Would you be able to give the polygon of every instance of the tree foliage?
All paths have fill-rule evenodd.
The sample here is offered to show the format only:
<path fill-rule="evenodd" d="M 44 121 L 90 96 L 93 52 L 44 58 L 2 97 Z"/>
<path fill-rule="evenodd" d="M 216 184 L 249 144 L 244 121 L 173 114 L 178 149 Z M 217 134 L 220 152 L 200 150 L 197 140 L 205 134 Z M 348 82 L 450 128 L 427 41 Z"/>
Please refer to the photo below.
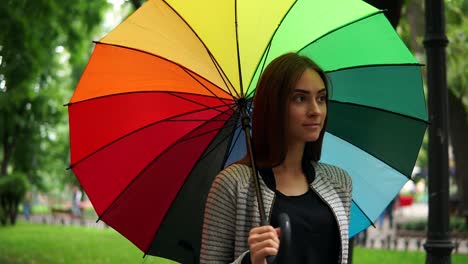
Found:
<path fill-rule="evenodd" d="M 468 163 L 466 162 L 468 158 L 468 139 L 466 135 L 468 135 L 468 89 L 467 84 L 468 70 L 466 60 L 466 51 L 468 47 L 467 41 L 468 27 L 467 19 L 468 7 L 468 2 L 463 0 L 450 0 L 446 2 L 447 34 L 449 41 L 447 52 L 447 64 L 448 70 L 447 75 L 447 79 L 449 90 L 448 103 L 449 101 L 449 113 L 450 137 L 455 163 L 455 179 L 458 189 L 458 199 L 462 202 L 460 212 L 465 218 L 465 223 L 468 223 Z"/>
<path fill-rule="evenodd" d="M 15 225 L 18 212 L 18 205 L 23 199 L 27 191 L 29 184 L 27 179 L 24 174 L 19 172 L 15 172 L 5 177 L 0 178 L 0 223 L 5 226 L 9 221 L 11 225 Z"/>
<path fill-rule="evenodd" d="M 463 0 L 450 0 L 446 2 L 447 38 L 448 36 L 449 42 L 447 52 L 447 62 L 448 70 L 447 74 L 448 86 L 454 94 L 463 104 L 468 111 L 468 85 L 467 81 L 468 75 L 468 69 L 466 52 L 468 47 L 467 41 L 468 29 L 467 12 L 468 14 L 468 2 Z"/>
<path fill-rule="evenodd" d="M 45 188 L 43 180 L 63 177 L 68 163 L 68 136 L 66 115 L 67 111 L 63 104 L 67 102 L 89 56 L 92 46 L 92 39 L 108 5 L 106 0 L 81 1 L 38 0 L 5 0 L 0 7 L 0 78 L 0 179 L 13 171 L 22 171 L 32 183 L 40 187 Z"/>

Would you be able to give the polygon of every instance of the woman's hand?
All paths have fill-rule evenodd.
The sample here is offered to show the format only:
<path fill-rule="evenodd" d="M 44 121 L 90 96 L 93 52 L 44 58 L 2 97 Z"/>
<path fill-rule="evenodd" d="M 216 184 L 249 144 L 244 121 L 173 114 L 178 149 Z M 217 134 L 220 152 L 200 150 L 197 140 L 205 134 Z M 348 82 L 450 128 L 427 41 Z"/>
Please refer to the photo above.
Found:
<path fill-rule="evenodd" d="M 276 229 L 269 225 L 267 226 L 263 226 L 252 228 L 250 231 L 248 241 L 250 251 L 251 261 L 252 264 L 262 264 L 266 263 L 265 257 L 277 255 L 279 247 L 279 237 L 280 229 L 276 227 Z"/>

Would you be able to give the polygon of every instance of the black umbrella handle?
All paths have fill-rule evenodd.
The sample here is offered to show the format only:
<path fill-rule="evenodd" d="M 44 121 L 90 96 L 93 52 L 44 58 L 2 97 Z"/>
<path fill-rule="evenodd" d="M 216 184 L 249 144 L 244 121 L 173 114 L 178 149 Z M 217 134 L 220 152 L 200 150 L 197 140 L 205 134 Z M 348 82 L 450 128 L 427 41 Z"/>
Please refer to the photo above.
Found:
<path fill-rule="evenodd" d="M 280 245 L 277 256 L 268 256 L 265 261 L 269 264 L 278 264 L 287 263 L 286 259 L 289 259 L 289 253 L 291 245 L 291 225 L 289 216 L 285 213 L 281 213 L 278 218 L 278 220 L 280 228 Z"/>

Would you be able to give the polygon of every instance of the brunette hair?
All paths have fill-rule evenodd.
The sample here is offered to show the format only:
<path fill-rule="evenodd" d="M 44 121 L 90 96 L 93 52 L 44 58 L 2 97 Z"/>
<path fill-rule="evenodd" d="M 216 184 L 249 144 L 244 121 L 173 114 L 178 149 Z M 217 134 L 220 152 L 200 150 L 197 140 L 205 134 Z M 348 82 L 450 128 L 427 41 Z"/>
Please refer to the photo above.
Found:
<path fill-rule="evenodd" d="M 306 69 L 312 69 L 316 71 L 322 79 L 328 94 L 328 80 L 323 70 L 314 62 L 310 58 L 294 53 L 286 53 L 271 61 L 262 74 L 256 88 L 256 93 L 254 99 L 254 107 L 252 117 L 252 142 L 256 166 L 259 168 L 272 168 L 278 166 L 284 161 L 286 154 L 286 131 L 288 112 L 288 100 L 296 84 Z M 323 128 L 318 139 L 313 142 L 307 142 L 305 148 L 303 158 L 304 161 L 316 161 L 320 160 L 323 139 L 327 121 L 326 117 Z M 239 163 L 250 165 L 250 158 L 247 154 Z M 327 95 L 326 103 L 328 108 L 328 97 Z"/>

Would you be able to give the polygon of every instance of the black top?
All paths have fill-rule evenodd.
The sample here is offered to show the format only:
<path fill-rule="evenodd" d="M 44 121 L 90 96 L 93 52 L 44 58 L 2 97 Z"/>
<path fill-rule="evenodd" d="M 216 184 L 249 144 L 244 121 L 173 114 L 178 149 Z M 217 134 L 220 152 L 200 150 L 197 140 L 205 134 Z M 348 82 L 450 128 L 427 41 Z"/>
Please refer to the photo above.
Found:
<path fill-rule="evenodd" d="M 298 196 L 287 196 L 276 190 L 274 175 L 272 169 L 261 169 L 260 173 L 263 179 L 269 188 L 275 191 L 276 196 L 273 206 L 270 219 L 270 224 L 274 227 L 278 227 L 278 217 L 281 212 L 287 213 L 291 222 L 291 249 L 287 263 L 319 263 L 324 264 L 333 263 L 335 264 L 339 262 L 340 246 L 340 238 L 337 221 L 330 207 L 310 188 L 306 193 Z M 315 172 L 313 167 L 310 163 L 304 162 L 303 168 L 310 185 L 315 178 Z M 250 262 L 250 254 L 244 260 L 249 259 L 246 263 Z"/>

